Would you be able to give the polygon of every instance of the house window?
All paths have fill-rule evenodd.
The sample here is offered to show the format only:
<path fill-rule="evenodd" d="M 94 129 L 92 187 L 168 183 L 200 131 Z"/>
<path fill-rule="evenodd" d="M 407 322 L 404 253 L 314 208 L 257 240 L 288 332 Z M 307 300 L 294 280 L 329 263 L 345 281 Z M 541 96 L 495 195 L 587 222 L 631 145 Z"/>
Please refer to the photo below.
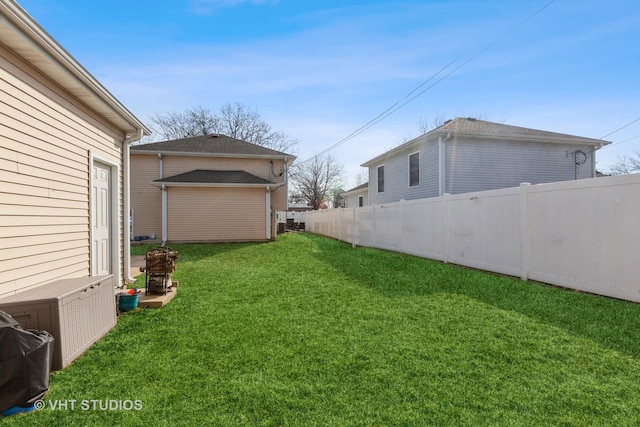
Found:
<path fill-rule="evenodd" d="M 409 186 L 419 186 L 420 176 L 419 153 L 414 153 L 409 156 Z"/>
<path fill-rule="evenodd" d="M 384 165 L 377 167 L 377 190 L 379 193 L 384 192 Z"/>
<path fill-rule="evenodd" d="M 363 196 L 361 195 L 359 196 L 358 197 L 358 207 L 363 207 Z"/>

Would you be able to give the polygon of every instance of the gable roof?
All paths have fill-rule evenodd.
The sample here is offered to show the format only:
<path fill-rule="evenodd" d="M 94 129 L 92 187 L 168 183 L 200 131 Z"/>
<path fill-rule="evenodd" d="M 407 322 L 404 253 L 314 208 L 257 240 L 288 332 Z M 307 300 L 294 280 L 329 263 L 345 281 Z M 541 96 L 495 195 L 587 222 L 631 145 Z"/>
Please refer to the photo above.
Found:
<path fill-rule="evenodd" d="M 136 145 L 131 147 L 131 153 L 154 153 L 185 155 L 198 155 L 222 157 L 281 158 L 286 157 L 292 160 L 296 158 L 294 156 L 221 134 L 211 134 L 213 135 L 199 136 L 179 139 L 160 142 Z"/>
<path fill-rule="evenodd" d="M 510 141 L 540 142 L 562 144 L 574 144 L 584 146 L 592 146 L 598 149 L 612 142 L 597 139 L 516 126 L 508 125 L 471 118 L 462 118 L 458 117 L 418 137 L 364 163 L 360 166 L 367 167 L 393 154 L 404 150 L 414 145 L 441 137 L 470 137 L 495 140 Z"/>
<path fill-rule="evenodd" d="M 346 195 L 352 193 L 360 192 L 364 190 L 368 190 L 368 182 L 362 184 L 344 192 L 341 194 Z"/>
<path fill-rule="evenodd" d="M 152 184 L 158 186 L 164 185 L 175 186 L 258 186 L 260 187 L 276 184 L 272 182 L 242 170 L 215 170 L 198 169 L 153 181 Z"/>
<path fill-rule="evenodd" d="M 458 135 L 489 136 L 494 137 L 521 138 L 567 142 L 572 141 L 584 145 L 604 145 L 610 143 L 602 140 L 554 132 L 522 127 L 486 121 L 473 118 L 458 118 L 445 122 L 445 123 L 432 131 L 440 133 L 447 132 Z"/>
<path fill-rule="evenodd" d="M 117 127 L 132 135 L 150 135 L 150 130 L 125 107 L 59 44 L 23 9 L 14 0 L 0 0 L 0 43 L 6 46 L 31 65 Z"/>

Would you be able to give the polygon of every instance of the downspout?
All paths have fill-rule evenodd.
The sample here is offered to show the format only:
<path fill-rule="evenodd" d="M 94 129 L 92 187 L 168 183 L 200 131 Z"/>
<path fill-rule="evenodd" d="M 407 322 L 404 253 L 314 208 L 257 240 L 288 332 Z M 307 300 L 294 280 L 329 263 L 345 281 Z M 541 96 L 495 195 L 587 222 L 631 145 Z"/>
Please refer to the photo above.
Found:
<path fill-rule="evenodd" d="M 168 219 L 167 209 L 168 205 L 167 190 L 165 185 L 163 184 L 161 188 L 162 193 L 161 204 L 161 240 L 162 238 L 161 246 L 165 246 L 168 239 L 167 235 L 168 233 Z M 159 179 L 164 179 L 164 166 L 162 153 L 158 153 L 159 165 Z"/>
<path fill-rule="evenodd" d="M 161 218 L 162 226 L 162 241 L 161 246 L 165 246 L 168 239 L 168 235 L 167 216 L 168 218 L 167 211 L 168 202 L 167 199 L 167 190 L 166 186 L 162 183 L 162 209 L 161 207 L 162 213 L 162 220 Z"/>
<path fill-rule="evenodd" d="M 444 139 L 439 135 L 438 144 L 439 171 L 439 196 L 443 196 L 445 192 L 445 151 L 444 142 L 450 138 L 451 135 L 449 131 Z"/>
<path fill-rule="evenodd" d="M 268 184 L 266 187 L 266 236 L 267 240 L 271 240 L 271 192 L 270 187 Z"/>
<path fill-rule="evenodd" d="M 130 201 L 130 144 L 141 139 L 143 135 L 143 130 L 139 127 L 134 135 L 125 137 L 123 144 L 123 192 L 124 204 L 123 208 L 126 221 L 124 229 L 124 240 L 123 244 L 124 248 L 124 279 L 127 284 L 135 282 L 135 278 L 132 278 L 130 274 L 131 270 L 131 244 L 131 233 L 130 226 L 131 222 Z"/>

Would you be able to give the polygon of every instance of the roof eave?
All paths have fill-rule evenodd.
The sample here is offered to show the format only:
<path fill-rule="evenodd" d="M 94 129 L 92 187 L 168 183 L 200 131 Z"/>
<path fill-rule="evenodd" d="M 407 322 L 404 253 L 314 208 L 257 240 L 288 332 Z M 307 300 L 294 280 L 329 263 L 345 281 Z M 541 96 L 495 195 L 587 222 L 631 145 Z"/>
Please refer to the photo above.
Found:
<path fill-rule="evenodd" d="M 130 150 L 132 154 L 153 155 L 157 156 L 159 153 L 163 156 L 167 156 L 171 155 L 175 156 L 196 157 L 217 157 L 226 158 L 259 159 L 279 159 L 285 159 L 291 164 L 296 158 L 296 156 L 282 154 L 284 155 L 265 155 L 251 154 L 229 153 L 212 153 L 190 152 L 182 152 L 166 150 L 143 150 L 137 149 L 133 145 Z"/>
<path fill-rule="evenodd" d="M 368 188 L 364 188 L 362 189 L 349 191 L 341 193 L 342 195 L 349 196 L 358 194 L 362 193 L 366 193 L 368 192 Z"/>
<path fill-rule="evenodd" d="M 470 133 L 451 132 L 451 136 L 455 138 L 466 137 L 480 139 L 486 139 L 504 141 L 519 141 L 552 144 L 565 144 L 581 146 L 593 146 L 598 148 L 611 143 L 610 141 L 598 140 L 588 138 L 572 137 L 561 137 L 563 136 L 551 137 L 539 136 L 533 137 L 525 135 L 482 135 Z"/>
<path fill-rule="evenodd" d="M 0 0 L 0 35 L 3 43 L 32 65 L 114 125 L 128 133 L 134 134 L 140 129 L 144 135 L 150 135 L 151 131 L 124 106 L 59 44 L 23 9 L 13 1 Z"/>
<path fill-rule="evenodd" d="M 542 136 L 532 137 L 524 135 L 482 135 L 471 133 L 454 132 L 446 129 L 435 129 L 431 131 L 386 152 L 362 164 L 361 167 L 369 167 L 379 163 L 387 158 L 410 148 L 415 144 L 426 142 L 431 136 L 451 134 L 452 138 L 468 137 L 478 139 L 487 139 L 503 141 L 521 141 L 554 144 L 566 144 L 580 146 L 593 146 L 596 150 L 611 143 L 610 141 L 598 140 L 587 138 L 573 137 L 544 137 Z"/>
<path fill-rule="evenodd" d="M 266 188 L 274 186 L 281 184 L 282 183 L 217 183 L 195 182 L 187 182 L 155 181 L 151 181 L 150 184 L 160 188 L 164 186 L 169 187 L 171 186 L 176 187 L 189 187 L 218 188 Z"/>
<path fill-rule="evenodd" d="M 360 165 L 362 167 L 368 167 L 396 154 L 397 153 L 408 149 L 413 147 L 413 146 L 427 141 L 430 136 L 437 132 L 433 131 L 430 131 L 396 147 L 376 157 L 365 162 Z"/>

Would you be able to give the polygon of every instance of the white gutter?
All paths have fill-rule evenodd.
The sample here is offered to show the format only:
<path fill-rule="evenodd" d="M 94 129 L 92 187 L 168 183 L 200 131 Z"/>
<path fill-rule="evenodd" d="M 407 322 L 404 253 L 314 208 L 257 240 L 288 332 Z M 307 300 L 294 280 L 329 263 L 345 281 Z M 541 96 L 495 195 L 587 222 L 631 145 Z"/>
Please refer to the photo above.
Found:
<path fill-rule="evenodd" d="M 32 65 L 109 121 L 117 126 L 130 132 L 137 132 L 140 126 L 146 134 L 150 134 L 149 130 L 94 77 L 80 64 L 14 0 L 0 0 L 0 32 L 3 43 Z"/>
<path fill-rule="evenodd" d="M 284 185 L 281 183 L 251 183 L 247 184 L 231 183 L 213 183 L 191 182 L 168 182 L 170 181 L 163 182 L 149 181 L 149 184 L 160 188 L 164 187 L 213 187 L 236 188 L 259 188 L 273 186 L 279 186 Z"/>
<path fill-rule="evenodd" d="M 124 248 L 124 279 L 126 283 L 135 283 L 135 278 L 131 277 L 131 254 L 130 256 L 131 248 L 131 233 L 130 226 L 131 222 L 130 201 L 130 144 L 142 138 L 144 129 L 138 128 L 133 136 L 127 136 L 123 142 L 123 185 L 124 199 L 123 203 L 124 217 L 126 223 L 124 227 L 124 240 L 123 244 Z"/>

